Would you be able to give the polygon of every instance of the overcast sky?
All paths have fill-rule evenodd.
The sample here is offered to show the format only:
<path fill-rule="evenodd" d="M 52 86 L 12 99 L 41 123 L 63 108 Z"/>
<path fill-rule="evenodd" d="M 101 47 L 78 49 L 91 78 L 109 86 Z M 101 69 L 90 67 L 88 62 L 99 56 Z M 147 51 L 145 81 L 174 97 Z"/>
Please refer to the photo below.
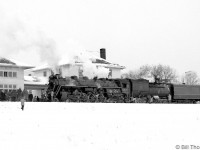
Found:
<path fill-rule="evenodd" d="M 187 71 L 192 70 L 200 73 L 200 5 L 200 0 L 111 0 L 28 0 L 0 0 L 0 21 L 1 25 L 3 22 L 3 27 L 0 25 L 0 32 L 2 32 L 10 27 L 15 29 L 22 26 L 30 31 L 28 36 L 31 37 L 32 30 L 39 31 L 43 33 L 45 37 L 50 38 L 55 41 L 56 45 L 55 49 L 64 52 L 79 50 L 95 51 L 93 53 L 98 55 L 97 51 L 101 48 L 106 48 L 107 52 L 107 59 L 118 64 L 125 66 L 130 69 L 136 69 L 145 64 L 157 64 L 159 63 L 169 65 L 178 71 L 179 75 Z M 20 52 L 12 56 L 23 62 L 38 65 L 39 59 L 36 53 L 33 49 L 26 53 Z M 5 55 L 5 47 L 1 47 L 0 51 L 4 51 L 4 55 L 8 56 L 8 51 Z M 22 37 L 20 40 L 24 40 Z M 6 25 L 8 22 L 9 26 Z"/>

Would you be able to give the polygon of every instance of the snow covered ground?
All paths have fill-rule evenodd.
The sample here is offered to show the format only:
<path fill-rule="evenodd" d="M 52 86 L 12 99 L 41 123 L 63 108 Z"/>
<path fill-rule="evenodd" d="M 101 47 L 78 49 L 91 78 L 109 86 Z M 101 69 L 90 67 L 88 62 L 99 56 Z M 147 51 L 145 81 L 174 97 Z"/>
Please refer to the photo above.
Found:
<path fill-rule="evenodd" d="M 0 102 L 0 150 L 119 150 L 125 149 L 126 150 L 153 150 L 157 149 L 168 150 L 183 149 L 183 145 L 189 146 L 191 145 L 200 146 L 200 105 L 172 104 L 120 104 L 84 103 L 51 103 L 29 102 L 25 103 L 25 110 L 21 111 L 19 102 Z"/>

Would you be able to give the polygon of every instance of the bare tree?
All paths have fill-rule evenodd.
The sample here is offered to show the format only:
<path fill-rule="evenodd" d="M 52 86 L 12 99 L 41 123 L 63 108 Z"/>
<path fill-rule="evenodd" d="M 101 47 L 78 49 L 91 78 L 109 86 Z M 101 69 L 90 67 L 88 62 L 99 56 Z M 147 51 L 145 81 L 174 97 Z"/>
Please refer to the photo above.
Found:
<path fill-rule="evenodd" d="M 127 73 L 122 74 L 122 78 L 129 78 L 134 79 L 138 79 L 138 72 L 136 71 L 130 71 Z"/>
<path fill-rule="evenodd" d="M 188 72 L 185 73 L 184 81 L 185 79 L 185 84 L 190 85 L 195 85 L 199 83 L 199 78 L 196 72 L 192 71 L 190 71 Z"/>
<path fill-rule="evenodd" d="M 175 70 L 173 69 L 169 66 L 159 64 L 159 65 L 150 66 L 148 65 L 141 66 L 138 70 L 132 71 L 129 72 L 123 75 L 123 77 L 135 79 L 146 78 L 152 77 L 155 80 L 153 81 L 158 81 L 158 80 L 160 81 L 171 82 L 176 80 L 177 78 L 177 76 Z"/>
<path fill-rule="evenodd" d="M 148 65 L 143 65 L 145 66 L 141 66 L 138 72 L 138 76 L 141 78 L 144 78 L 150 75 L 150 74 L 152 67 Z"/>
<path fill-rule="evenodd" d="M 155 80 L 158 79 L 162 79 L 163 77 L 163 66 L 160 64 L 156 66 L 152 66 L 151 73 L 151 74 Z"/>
<path fill-rule="evenodd" d="M 155 81 L 159 79 L 161 81 L 169 82 L 176 81 L 177 78 L 176 71 L 172 68 L 170 66 L 164 65 L 158 64 L 160 65 L 154 66 L 152 67 L 151 74 L 153 77 Z"/>
<path fill-rule="evenodd" d="M 145 78 L 146 77 L 150 74 L 151 68 L 149 65 L 145 65 L 143 66 L 142 66 L 138 69 L 133 71 L 129 71 L 129 72 L 122 75 L 122 78 L 126 78 L 137 79 Z"/>

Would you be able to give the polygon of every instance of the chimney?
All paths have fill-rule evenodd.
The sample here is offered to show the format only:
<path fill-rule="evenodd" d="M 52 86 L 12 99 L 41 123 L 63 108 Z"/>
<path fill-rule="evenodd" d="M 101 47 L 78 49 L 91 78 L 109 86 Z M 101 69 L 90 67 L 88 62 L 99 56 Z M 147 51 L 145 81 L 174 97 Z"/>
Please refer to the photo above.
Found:
<path fill-rule="evenodd" d="M 101 48 L 100 51 L 100 57 L 104 59 L 106 59 L 106 49 L 105 48 Z"/>

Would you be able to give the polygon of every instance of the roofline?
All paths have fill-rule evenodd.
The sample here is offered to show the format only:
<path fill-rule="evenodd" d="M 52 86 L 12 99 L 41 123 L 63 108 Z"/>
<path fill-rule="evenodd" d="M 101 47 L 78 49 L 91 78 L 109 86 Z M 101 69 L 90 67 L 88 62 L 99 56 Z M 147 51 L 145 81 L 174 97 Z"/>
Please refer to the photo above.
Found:
<path fill-rule="evenodd" d="M 124 69 L 127 67 L 124 66 L 116 65 L 116 66 L 113 64 L 109 64 L 95 63 L 91 63 L 97 65 L 98 66 L 102 66 L 108 68 Z M 58 65 L 61 67 L 67 65 L 71 65 L 80 66 L 84 64 L 85 63 L 79 62 L 78 63 L 72 64 L 68 63 L 66 64 Z M 44 67 L 46 68 L 41 68 L 33 70 L 32 71 L 34 72 L 48 69 L 51 70 L 51 68 L 49 67 Z"/>
<path fill-rule="evenodd" d="M 27 69 L 34 68 L 34 66 L 22 66 L 18 65 L 6 64 L 0 63 L 0 66 L 3 67 L 7 67 L 20 68 Z"/>
<path fill-rule="evenodd" d="M 34 82 L 32 82 L 24 81 L 24 85 L 39 85 L 48 86 L 48 84 L 46 83 Z"/>
<path fill-rule="evenodd" d="M 115 65 L 110 64 L 106 64 L 96 63 L 97 66 L 102 66 L 108 68 L 112 68 L 121 69 L 125 69 L 125 66 Z"/>
<path fill-rule="evenodd" d="M 37 89 L 43 90 L 48 88 L 49 87 L 45 84 L 26 84 L 25 82 L 24 87 L 24 88 L 29 89 L 36 89 L 39 90 Z"/>
<path fill-rule="evenodd" d="M 31 71 L 33 72 L 45 70 L 49 69 L 47 70 L 53 70 L 49 67 L 47 67 L 45 68 L 38 69 L 32 70 Z M 34 69 L 34 68 L 33 67 L 33 69 Z"/>
<path fill-rule="evenodd" d="M 127 67 L 121 66 L 106 66 L 108 67 L 104 66 L 107 68 L 112 68 L 121 69 L 125 69 Z"/>
<path fill-rule="evenodd" d="M 96 63 L 92 63 L 98 66 L 106 67 L 107 68 L 112 68 L 123 69 L 127 68 L 124 66 L 116 65 L 116 66 L 113 64 L 108 64 Z M 83 63 L 77 63 L 74 65 L 83 65 Z"/>

